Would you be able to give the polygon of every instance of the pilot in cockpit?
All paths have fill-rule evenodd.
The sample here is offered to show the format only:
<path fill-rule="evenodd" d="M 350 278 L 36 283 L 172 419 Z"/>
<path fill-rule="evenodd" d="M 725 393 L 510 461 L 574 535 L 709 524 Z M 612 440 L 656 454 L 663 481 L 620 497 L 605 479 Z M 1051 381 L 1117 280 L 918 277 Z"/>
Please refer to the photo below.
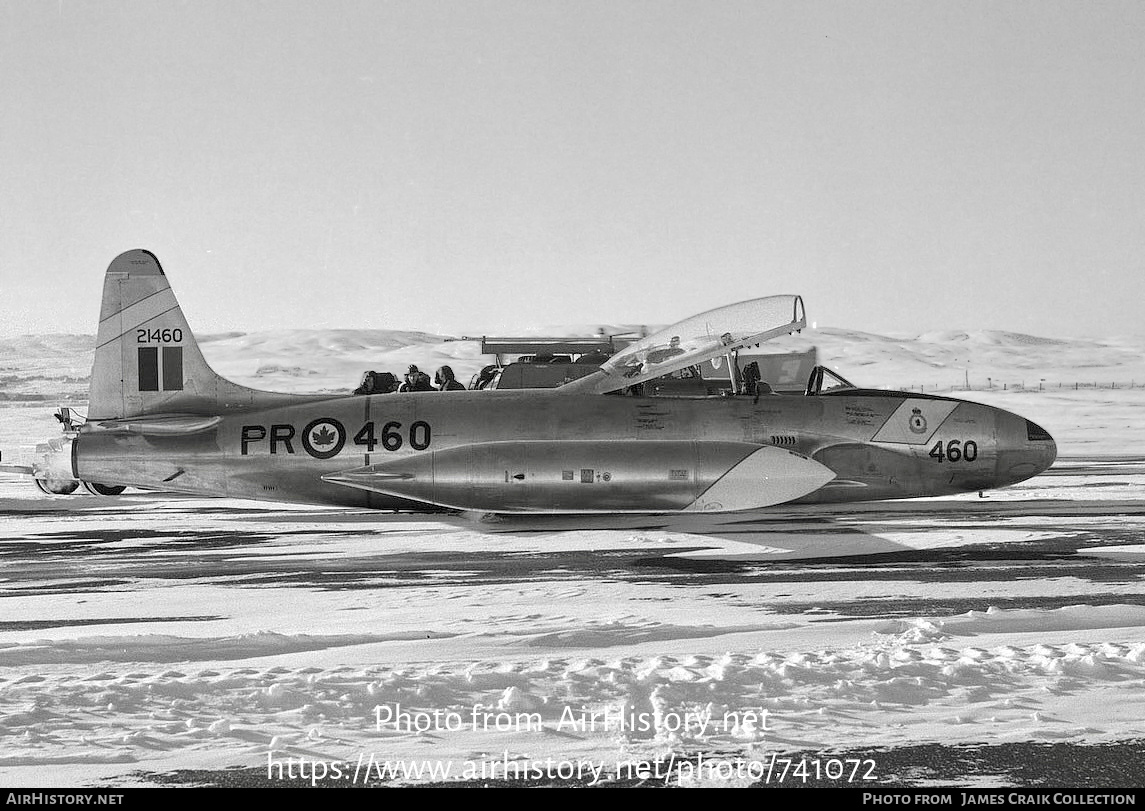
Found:
<path fill-rule="evenodd" d="M 376 372 L 371 370 L 364 373 L 361 383 L 353 392 L 354 396 L 363 395 L 367 395 L 376 393 Z"/>
<path fill-rule="evenodd" d="M 758 362 L 753 361 L 744 366 L 742 372 L 742 393 L 757 398 L 763 394 L 772 394 L 773 390 L 767 382 L 762 380 Z"/>
<path fill-rule="evenodd" d="M 398 386 L 396 378 L 392 373 L 384 372 L 377 372 L 372 370 L 365 373 L 360 386 L 353 391 L 353 395 L 363 395 L 391 393 L 397 390 Z"/>

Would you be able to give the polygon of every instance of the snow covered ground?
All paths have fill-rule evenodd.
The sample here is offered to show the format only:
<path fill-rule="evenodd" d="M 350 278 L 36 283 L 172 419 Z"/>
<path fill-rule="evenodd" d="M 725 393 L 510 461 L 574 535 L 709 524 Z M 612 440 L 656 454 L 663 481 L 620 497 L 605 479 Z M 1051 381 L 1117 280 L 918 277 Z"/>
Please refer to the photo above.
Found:
<path fill-rule="evenodd" d="M 0 780 L 9 785 L 127 785 L 177 770 L 248 767 L 261 776 L 270 764 L 326 764 L 430 764 L 454 777 L 497 778 L 496 770 L 566 763 L 601 769 L 596 779 L 617 779 L 617 765 L 702 757 L 745 768 L 796 752 L 822 756 L 922 744 L 1049 742 L 1092 744 L 1140 740 L 1145 716 L 1145 553 L 1143 547 L 1145 464 L 1070 466 L 987 499 L 961 497 L 839 510 L 803 507 L 713 521 L 630 519 L 609 528 L 581 520 L 468 521 L 145 495 L 117 499 L 42 497 L 13 476 L 0 481 L 3 522 L 0 640 Z M 741 784 L 753 776 L 729 772 L 683 777 Z M 902 769 L 882 773 L 876 752 L 872 775 L 902 779 Z"/>
<path fill-rule="evenodd" d="M 0 474 L 0 781 L 4 785 L 116 786 L 165 782 L 274 782 L 323 773 L 327 783 L 569 778 L 580 783 L 666 778 L 670 784 L 775 782 L 788 758 L 787 783 L 818 771 L 883 781 L 1013 785 L 1018 778 L 988 758 L 962 758 L 954 778 L 927 765 L 934 751 L 1054 751 L 1055 763 L 1097 763 L 1085 785 L 1141 785 L 1140 752 L 1145 735 L 1145 467 L 1140 388 L 1031 390 L 965 393 L 1036 419 L 1055 435 L 1063 458 L 1049 473 L 1013 488 L 978 496 L 834 507 L 781 508 L 757 514 L 690 518 L 524 518 L 493 522 L 140 494 L 113 499 L 42 496 L 19 477 Z M 243 383 L 300 390 L 353 385 L 361 368 L 429 367 L 449 356 L 462 374 L 465 348 L 453 342 L 381 345 L 389 337 L 299 335 L 222 337 L 203 346 L 214 364 Z M 52 359 L 35 348 L 0 349 L 8 392 L 68 394 L 67 378 L 82 378 L 74 342 Z M 856 339 L 835 355 L 877 359 L 870 379 L 839 363 L 856 383 L 906 382 L 924 367 L 883 338 L 860 357 Z M 0 403 L 0 449 L 52 435 L 51 405 Z M 1145 380 L 1121 353 L 1126 341 L 1091 345 L 1082 356 Z M 976 341 L 991 358 L 988 339 L 942 334 L 923 341 L 931 361 L 956 344 Z M 354 341 L 378 348 L 335 371 L 328 359 Z M 1061 773 L 1045 767 L 1043 784 L 1062 785 Z M 256 344 L 262 354 L 255 369 L 245 356 Z"/>

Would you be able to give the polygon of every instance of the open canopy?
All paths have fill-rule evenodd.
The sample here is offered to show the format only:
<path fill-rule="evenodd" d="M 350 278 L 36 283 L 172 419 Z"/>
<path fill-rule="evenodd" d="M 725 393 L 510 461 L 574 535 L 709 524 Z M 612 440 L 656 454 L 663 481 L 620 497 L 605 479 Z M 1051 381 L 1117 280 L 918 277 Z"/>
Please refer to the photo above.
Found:
<path fill-rule="evenodd" d="M 689 366 L 761 343 L 774 337 L 798 331 L 807 325 L 801 296 L 793 295 L 777 295 L 742 302 L 714 309 L 686 319 L 632 344 L 606 361 L 596 373 L 564 385 L 558 391 L 569 393 L 606 393 L 654 379 Z"/>

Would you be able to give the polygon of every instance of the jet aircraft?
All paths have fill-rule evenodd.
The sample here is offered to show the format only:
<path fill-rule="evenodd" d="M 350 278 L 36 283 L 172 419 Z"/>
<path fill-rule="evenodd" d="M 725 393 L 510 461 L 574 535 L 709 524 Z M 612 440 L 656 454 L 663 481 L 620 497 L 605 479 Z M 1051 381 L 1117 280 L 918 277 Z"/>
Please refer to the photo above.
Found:
<path fill-rule="evenodd" d="M 935 496 L 1003 487 L 1047 470 L 1057 456 L 1054 440 L 1040 426 L 1005 410 L 948 397 L 856 388 L 822 366 L 815 370 L 803 396 L 750 393 L 710 397 L 639 396 L 639 385 L 687 367 L 734 353 L 807 326 L 801 297 L 786 295 L 761 298 L 702 313 L 632 344 L 605 361 L 597 371 L 554 389 L 400 393 L 360 396 L 274 393 L 247 388 L 218 376 L 205 361 L 156 256 L 142 249 L 119 255 L 106 270 L 87 420 L 44 447 L 35 465 L 7 468 L 33 474 L 42 490 L 67 493 L 83 481 L 92 492 L 114 494 L 129 486 L 153 490 L 396 511 L 511 513 L 686 513 L 754 510 L 785 503 L 828 503 Z"/>

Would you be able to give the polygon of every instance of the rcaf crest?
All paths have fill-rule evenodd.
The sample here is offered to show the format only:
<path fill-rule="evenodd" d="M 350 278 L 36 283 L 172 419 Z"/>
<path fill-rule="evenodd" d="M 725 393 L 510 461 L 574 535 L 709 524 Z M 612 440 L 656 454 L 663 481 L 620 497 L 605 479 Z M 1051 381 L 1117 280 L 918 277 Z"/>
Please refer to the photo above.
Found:
<path fill-rule="evenodd" d="M 909 419 L 909 427 L 912 432 L 916 434 L 922 434 L 926 432 L 927 428 L 927 423 L 926 419 L 922 414 L 921 409 L 913 407 L 911 416 Z"/>

